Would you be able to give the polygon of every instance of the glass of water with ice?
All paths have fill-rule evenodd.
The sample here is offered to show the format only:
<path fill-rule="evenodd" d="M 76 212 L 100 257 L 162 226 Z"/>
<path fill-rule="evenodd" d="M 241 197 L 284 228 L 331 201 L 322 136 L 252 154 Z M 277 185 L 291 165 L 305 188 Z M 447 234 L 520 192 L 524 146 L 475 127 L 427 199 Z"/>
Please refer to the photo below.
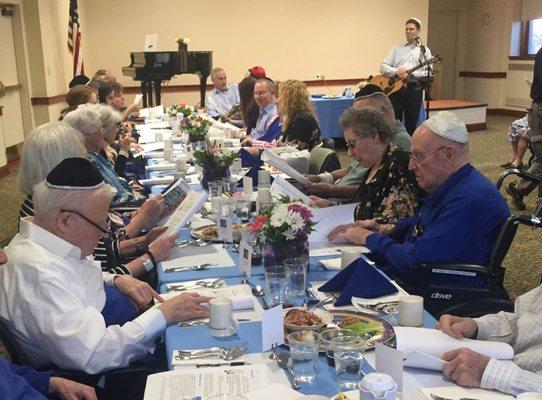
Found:
<path fill-rule="evenodd" d="M 290 353 L 293 364 L 293 373 L 298 380 L 302 382 L 310 382 L 314 380 L 316 376 L 317 370 L 318 353 L 320 340 L 320 336 L 318 333 L 311 331 L 297 331 L 288 335 L 288 340 L 290 348 Z"/>
<path fill-rule="evenodd" d="M 341 391 L 357 390 L 359 381 L 363 378 L 363 373 L 362 369 L 364 357 L 364 351 L 366 344 L 360 337 L 338 336 L 332 342 L 335 363 L 336 379 Z"/>
<path fill-rule="evenodd" d="M 287 286 L 284 267 L 280 265 L 270 266 L 265 267 L 264 275 L 267 292 L 268 302 L 270 307 L 283 303 L 285 299 Z"/>
<path fill-rule="evenodd" d="M 284 261 L 287 290 L 287 303 L 295 307 L 299 307 L 305 305 L 306 278 L 308 262 L 308 257 L 299 257 L 297 258 L 289 258 Z"/>

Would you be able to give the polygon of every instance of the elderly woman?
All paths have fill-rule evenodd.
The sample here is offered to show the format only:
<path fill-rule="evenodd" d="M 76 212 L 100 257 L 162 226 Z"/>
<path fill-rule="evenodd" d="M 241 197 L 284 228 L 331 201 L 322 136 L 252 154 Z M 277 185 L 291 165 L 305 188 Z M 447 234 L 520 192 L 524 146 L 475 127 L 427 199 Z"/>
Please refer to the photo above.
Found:
<path fill-rule="evenodd" d="M 68 105 L 68 107 L 62 110 L 60 114 L 59 120 L 62 120 L 65 115 L 75 109 L 80 105 L 89 103 L 94 104 L 98 102 L 98 98 L 97 91 L 93 88 L 89 86 L 82 85 L 78 85 L 71 88 L 66 95 L 66 102 Z"/>
<path fill-rule="evenodd" d="M 123 120 L 126 120 L 133 116 L 135 117 L 139 114 L 140 104 L 132 104 L 128 106 L 125 105 L 125 99 L 124 95 L 123 86 L 117 82 L 112 82 L 114 95 L 111 106 L 116 110 L 121 113 Z"/>
<path fill-rule="evenodd" d="M 321 132 L 316 117 L 315 111 L 309 99 L 309 94 L 305 83 L 298 80 L 287 80 L 279 84 L 278 95 L 278 111 L 281 122 L 282 137 L 280 145 L 285 144 L 291 145 L 301 150 L 310 150 L 321 143 Z"/>
<path fill-rule="evenodd" d="M 362 178 L 362 182 L 351 201 L 359 203 L 354 212 L 355 220 L 375 220 L 381 223 L 391 223 L 402 217 L 408 217 L 416 212 L 419 201 L 419 189 L 414 175 L 408 168 L 410 158 L 407 152 L 393 145 L 394 131 L 391 125 L 382 114 L 375 110 L 350 108 L 342 114 L 339 121 L 343 131 L 349 155 L 364 167 L 368 168 Z M 338 234 L 347 230 L 352 225 L 343 225 L 337 227 L 330 232 L 329 239 L 334 239 Z"/>
<path fill-rule="evenodd" d="M 26 196 L 19 213 L 21 218 L 35 215 L 32 199 L 33 188 L 36 184 L 44 180 L 48 173 L 64 159 L 75 157 L 86 157 L 82 134 L 64 122 L 53 122 L 36 127 L 26 139 L 23 147 L 19 172 L 19 188 Z M 139 276 L 146 272 L 143 260 L 138 259 L 123 265 L 126 257 L 131 257 L 149 249 L 155 257 L 157 262 L 164 260 L 164 255 L 167 248 L 167 242 L 157 236 L 164 232 L 164 228 L 154 228 L 145 236 L 137 237 L 142 229 L 161 214 L 163 200 L 159 196 L 145 202 L 137 214 L 128 225 L 121 227 L 122 220 L 114 215 L 110 215 L 112 222 L 117 221 L 116 227 L 120 227 L 112 236 L 102 238 L 93 252 L 94 259 L 102 264 L 102 269 L 117 274 L 131 274 L 135 276 Z M 120 237 L 126 238 L 120 241 Z"/>
<path fill-rule="evenodd" d="M 112 207 L 123 207 L 138 206 L 142 204 L 145 199 L 145 196 L 135 191 L 130 187 L 129 183 L 119 177 L 112 166 L 107 159 L 100 153 L 104 147 L 104 128 L 100 113 L 100 105 L 80 105 L 77 109 L 67 114 L 64 120 L 73 127 L 83 133 L 85 147 L 87 150 L 87 157 L 96 167 L 100 172 L 105 182 L 111 186 L 115 191 L 115 195 L 112 203 Z"/>

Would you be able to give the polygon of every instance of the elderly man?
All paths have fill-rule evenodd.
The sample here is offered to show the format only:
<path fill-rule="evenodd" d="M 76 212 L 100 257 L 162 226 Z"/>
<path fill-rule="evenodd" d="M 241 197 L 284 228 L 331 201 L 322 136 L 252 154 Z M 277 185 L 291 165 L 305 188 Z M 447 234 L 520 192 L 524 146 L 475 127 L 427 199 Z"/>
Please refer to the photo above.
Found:
<path fill-rule="evenodd" d="M 354 224 L 339 226 L 329 233 L 330 240 L 345 240 L 364 245 L 385 262 L 383 269 L 392 276 L 397 276 L 406 283 L 411 283 L 410 269 L 418 264 L 440 262 L 454 262 L 478 264 L 486 263 L 502 224 L 509 216 L 508 206 L 493 184 L 469 163 L 467 139 L 468 135 L 465 125 L 449 112 L 442 112 L 425 121 L 415 132 L 412 142 L 409 169 L 414 171 L 419 187 L 428 193 L 418 213 L 412 217 L 400 219 L 394 224 L 381 225 L 372 220 L 359 221 Z"/>
<path fill-rule="evenodd" d="M 511 394 L 515 396 L 522 392 L 542 392 L 542 325 L 542 286 L 538 287 L 516 299 L 514 313 L 501 312 L 497 314 L 490 314 L 476 319 L 459 317 L 443 314 L 436 327 L 454 338 L 474 338 L 480 340 L 498 341 L 510 344 L 514 350 L 514 358 L 510 361 L 496 360 L 464 348 L 449 352 L 443 355 L 443 359 L 448 362 L 443 369 L 445 374 L 460 385 L 492 389 Z"/>
<path fill-rule="evenodd" d="M 276 93 L 275 85 L 272 80 L 266 78 L 257 80 L 254 86 L 254 99 L 259 108 L 259 114 L 255 128 L 251 132 L 251 137 L 254 139 L 258 139 L 262 138 L 278 118 L 278 117 L 275 93 Z"/>
<path fill-rule="evenodd" d="M 211 80 L 214 86 L 214 87 L 211 91 L 207 93 L 206 100 L 206 104 L 207 108 L 206 113 L 210 116 L 216 119 L 222 117 L 226 117 L 233 107 L 239 105 L 240 101 L 238 86 L 235 84 L 228 84 L 226 73 L 223 68 L 217 67 L 212 69 L 211 74 Z"/>
<path fill-rule="evenodd" d="M 38 367 L 54 364 L 62 368 L 82 371 L 93 374 L 108 369 L 126 366 L 133 360 L 141 358 L 154 348 L 155 339 L 162 333 L 166 325 L 183 320 L 208 316 L 208 310 L 203 304 L 210 299 L 192 294 L 187 294 L 165 301 L 147 285 L 129 276 L 119 276 L 103 273 L 90 256 L 100 237 L 107 233 L 108 211 L 112 193 L 98 172 L 88 160 L 81 158 L 69 158 L 64 160 L 48 174 L 46 179 L 34 188 L 35 217 L 21 218 L 20 231 L 5 250 L 9 261 L 0 270 L 0 317 L 5 320 L 33 367 Z M 163 302 L 122 325 L 108 325 L 106 311 L 116 313 L 116 309 L 104 310 L 108 302 L 107 293 L 116 288 L 138 306 L 146 306 L 155 298 Z M 169 239 L 174 242 L 176 235 L 170 235 Z M 153 253 L 147 253 L 152 260 Z"/>
<path fill-rule="evenodd" d="M 318 175 L 305 175 L 312 183 L 306 186 L 310 194 L 326 198 L 350 200 L 354 195 L 360 184 L 367 169 L 359 165 L 358 161 L 353 160 L 348 167 L 330 172 L 323 173 Z M 393 108 L 388 98 L 377 85 L 364 85 L 356 94 L 353 107 L 357 109 L 373 109 L 384 115 L 389 122 L 393 125 L 395 133 L 394 140 L 394 144 L 406 151 L 410 151 L 411 138 L 402 123 L 395 119 Z"/>

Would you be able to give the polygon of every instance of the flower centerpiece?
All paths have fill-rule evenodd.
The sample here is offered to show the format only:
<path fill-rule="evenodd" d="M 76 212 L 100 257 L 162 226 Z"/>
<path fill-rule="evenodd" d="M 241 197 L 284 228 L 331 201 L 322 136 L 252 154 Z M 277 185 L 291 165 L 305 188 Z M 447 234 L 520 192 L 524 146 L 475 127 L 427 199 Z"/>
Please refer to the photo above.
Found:
<path fill-rule="evenodd" d="M 190 43 L 190 38 L 180 36 L 182 37 L 179 37 L 175 38 L 175 42 L 177 43 L 179 51 L 183 50 L 186 51 L 187 51 L 188 44 Z"/>
<path fill-rule="evenodd" d="M 206 119 L 200 115 L 194 112 L 185 114 L 185 109 L 181 109 L 180 112 L 182 112 L 185 117 L 180 124 L 180 129 L 184 130 L 188 135 L 188 142 L 193 143 L 203 141 L 206 139 L 206 135 L 212 122 Z"/>
<path fill-rule="evenodd" d="M 205 149 L 194 151 L 193 155 L 194 163 L 202 167 L 203 173 L 202 182 L 202 187 L 206 190 L 208 190 L 208 182 L 230 176 L 229 166 L 230 167 L 237 156 L 237 152 L 223 152 L 219 149 L 208 145 Z"/>
<path fill-rule="evenodd" d="M 281 197 L 279 202 L 261 210 L 252 223 L 249 228 L 251 232 L 255 234 L 261 246 L 263 243 L 264 267 L 273 266 L 282 266 L 285 259 L 305 255 L 308 257 L 308 235 L 313 231 L 316 223 L 313 219 L 313 215 L 309 208 L 300 202 L 296 201 L 291 201 L 289 197 Z"/>

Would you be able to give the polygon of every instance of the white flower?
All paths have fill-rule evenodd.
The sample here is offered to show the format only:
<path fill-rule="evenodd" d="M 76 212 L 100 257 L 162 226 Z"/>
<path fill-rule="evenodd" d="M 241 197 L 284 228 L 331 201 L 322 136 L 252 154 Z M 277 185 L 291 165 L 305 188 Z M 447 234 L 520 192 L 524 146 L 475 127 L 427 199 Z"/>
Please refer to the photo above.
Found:
<path fill-rule="evenodd" d="M 288 210 L 287 205 L 283 204 L 279 204 L 273 209 L 273 213 L 270 219 L 270 222 L 271 226 L 276 227 L 280 227 L 285 223 L 288 216 Z"/>
<path fill-rule="evenodd" d="M 295 232 L 299 231 L 298 230 L 303 228 L 305 223 L 303 219 L 299 213 L 295 211 L 289 210 L 287 216 L 286 221 L 289 227 Z"/>
<path fill-rule="evenodd" d="M 283 233 L 283 237 L 284 236 L 286 240 L 293 240 L 296 238 L 297 230 L 295 230 L 290 227 Z"/>

